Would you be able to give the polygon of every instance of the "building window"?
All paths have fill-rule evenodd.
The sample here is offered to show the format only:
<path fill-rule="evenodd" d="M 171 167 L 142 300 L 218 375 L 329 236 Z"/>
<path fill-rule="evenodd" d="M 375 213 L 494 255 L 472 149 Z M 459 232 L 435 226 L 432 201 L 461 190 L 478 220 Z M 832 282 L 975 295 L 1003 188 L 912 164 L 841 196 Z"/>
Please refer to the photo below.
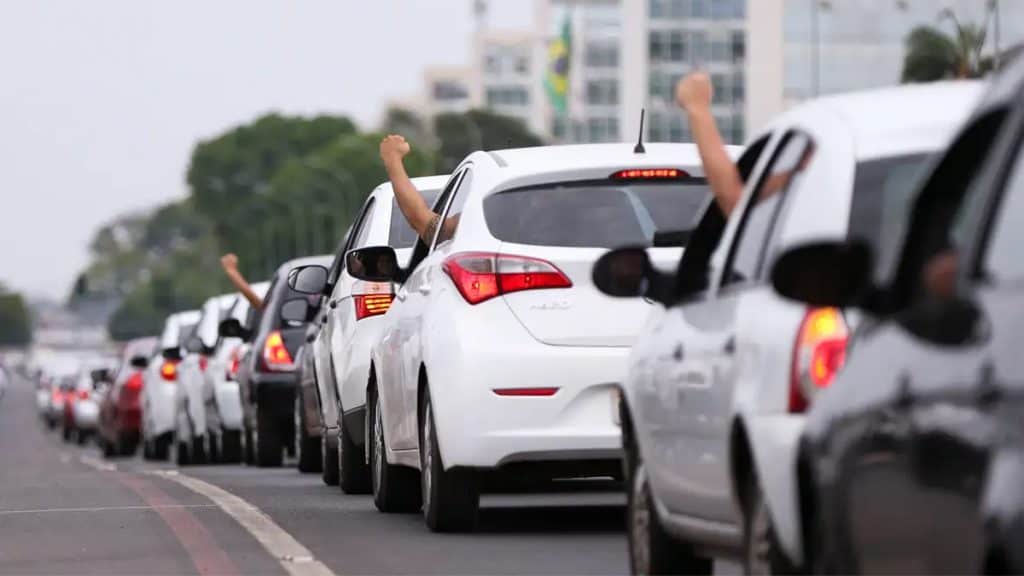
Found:
<path fill-rule="evenodd" d="M 528 104 L 529 97 L 526 89 L 522 87 L 510 86 L 505 86 L 501 87 L 488 87 L 486 91 L 486 102 L 489 107 L 512 106 L 524 106 Z"/>
<path fill-rule="evenodd" d="M 597 105 L 616 105 L 619 103 L 618 84 L 617 80 L 605 79 L 588 81 L 586 87 L 586 100 L 588 104 Z"/>
<path fill-rule="evenodd" d="M 686 53 L 683 35 L 682 31 L 672 31 L 669 36 L 669 59 L 674 62 L 684 62 L 686 59 Z"/>
<path fill-rule="evenodd" d="M 716 73 L 711 74 L 714 102 L 715 104 L 727 103 L 731 101 L 731 91 L 727 90 L 726 79 L 722 74 Z"/>
<path fill-rule="evenodd" d="M 731 32 L 730 45 L 731 56 L 733 61 L 742 61 L 745 57 L 745 34 L 741 31 L 735 31 Z"/>
<path fill-rule="evenodd" d="M 706 32 L 691 32 L 689 37 L 690 57 L 690 61 L 696 64 L 700 64 L 708 60 L 710 49 Z"/>
<path fill-rule="evenodd" d="M 739 72 L 734 75 L 732 86 L 733 98 L 734 102 L 743 102 L 745 99 L 745 78 L 742 72 Z"/>
<path fill-rule="evenodd" d="M 715 62 L 729 62 L 731 59 L 731 52 L 730 47 L 726 40 L 722 39 L 713 39 L 710 44 L 711 52 L 711 60 Z"/>
<path fill-rule="evenodd" d="M 690 17 L 699 19 L 708 17 L 710 12 L 708 5 L 710 0 L 692 0 Z"/>
<path fill-rule="evenodd" d="M 649 9 L 651 18 L 655 18 L 658 19 L 666 17 L 668 13 L 668 5 L 671 0 L 649 0 Z"/>
<path fill-rule="evenodd" d="M 438 101 L 447 101 L 460 100 L 468 98 L 468 91 L 465 86 L 458 82 L 450 80 L 440 80 L 433 83 L 433 98 Z"/>
<path fill-rule="evenodd" d="M 667 53 L 667 47 L 661 31 L 651 31 L 649 38 L 649 61 L 656 62 L 664 60 Z"/>
<path fill-rule="evenodd" d="M 614 68 L 618 66 L 619 62 L 619 54 L 618 45 L 614 43 L 591 43 L 587 45 L 585 52 L 585 66 L 592 68 Z"/>

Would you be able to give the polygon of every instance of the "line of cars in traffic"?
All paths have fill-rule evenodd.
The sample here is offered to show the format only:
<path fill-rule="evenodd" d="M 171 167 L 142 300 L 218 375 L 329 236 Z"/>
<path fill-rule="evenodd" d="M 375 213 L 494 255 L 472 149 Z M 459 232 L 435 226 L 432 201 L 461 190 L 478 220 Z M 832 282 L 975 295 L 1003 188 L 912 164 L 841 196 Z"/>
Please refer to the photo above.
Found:
<path fill-rule="evenodd" d="M 472 530 L 481 498 L 496 478 L 523 481 L 599 476 L 622 479 L 628 496 L 627 533 L 632 571 L 638 574 L 707 572 L 714 556 L 740 557 L 747 573 L 824 572 L 1016 572 L 1024 570 L 1024 484 L 1019 337 L 1024 331 L 1024 261 L 1016 253 L 1024 215 L 1024 60 L 1009 65 L 989 83 L 947 82 L 827 97 L 788 110 L 739 148 L 730 148 L 744 185 L 736 206 L 725 205 L 710 192 L 699 152 L 692 144 L 589 145 L 475 152 L 450 175 L 412 181 L 442 222 L 424 239 L 408 226 L 390 183 L 372 190 L 335 254 L 288 261 L 261 287 L 264 309 L 252 309 L 237 295 L 212 298 L 201 310 L 171 315 L 160 339 L 129 343 L 116 376 L 111 414 L 138 405 L 133 422 L 99 435 L 108 454 L 127 453 L 139 441 L 150 459 L 173 454 L 179 465 L 214 460 L 276 467 L 292 452 L 299 468 L 350 494 L 370 494 L 381 513 L 421 512 L 432 531 Z M 56 418 L 52 403 L 40 404 L 47 417 Z"/>

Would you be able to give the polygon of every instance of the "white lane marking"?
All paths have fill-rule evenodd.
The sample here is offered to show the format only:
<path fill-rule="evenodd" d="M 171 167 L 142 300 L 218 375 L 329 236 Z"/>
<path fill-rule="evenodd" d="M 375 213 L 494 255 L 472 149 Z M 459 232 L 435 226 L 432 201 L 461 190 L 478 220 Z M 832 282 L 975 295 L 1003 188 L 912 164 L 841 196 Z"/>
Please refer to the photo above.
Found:
<path fill-rule="evenodd" d="M 149 472 L 176 482 L 209 499 L 234 519 L 254 537 L 282 566 L 292 576 L 333 576 L 333 572 L 292 536 L 281 528 L 265 513 L 241 498 L 217 486 L 173 470 Z"/>
<path fill-rule="evenodd" d="M 91 456 L 83 455 L 78 458 L 81 463 L 100 471 L 116 471 L 117 467 L 115 464 L 103 461 Z"/>
<path fill-rule="evenodd" d="M 120 506 L 98 507 L 58 508 L 20 509 L 4 510 L 0 509 L 0 516 L 9 515 L 51 513 L 92 512 L 119 511 L 148 510 L 153 510 L 159 508 L 213 508 L 218 507 L 214 504 L 179 504 L 175 505 L 150 506 L 146 505 Z"/>

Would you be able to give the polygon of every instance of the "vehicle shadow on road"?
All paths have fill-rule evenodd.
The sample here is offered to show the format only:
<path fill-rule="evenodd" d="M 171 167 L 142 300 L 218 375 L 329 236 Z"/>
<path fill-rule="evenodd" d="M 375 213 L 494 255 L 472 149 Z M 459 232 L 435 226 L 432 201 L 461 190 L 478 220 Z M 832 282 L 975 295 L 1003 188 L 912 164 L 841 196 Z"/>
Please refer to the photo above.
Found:
<path fill-rule="evenodd" d="M 625 510 L 623 506 L 609 505 L 596 506 L 540 506 L 508 507 L 484 507 L 480 509 L 477 529 L 478 533 L 598 533 L 622 532 L 625 527 Z"/>

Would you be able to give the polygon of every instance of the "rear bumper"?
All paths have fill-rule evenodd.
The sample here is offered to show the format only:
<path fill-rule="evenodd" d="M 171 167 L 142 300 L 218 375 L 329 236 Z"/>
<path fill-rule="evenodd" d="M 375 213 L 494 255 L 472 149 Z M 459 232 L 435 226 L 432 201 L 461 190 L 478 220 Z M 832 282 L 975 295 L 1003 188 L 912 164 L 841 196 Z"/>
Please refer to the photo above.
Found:
<path fill-rule="evenodd" d="M 621 430 L 614 420 L 614 392 L 625 373 L 629 348 L 552 346 L 535 343 L 481 342 L 479 346 L 467 343 L 456 353 L 454 362 L 441 362 L 442 371 L 429 373 L 435 421 L 445 467 L 461 466 L 491 468 L 519 462 L 560 462 L 622 459 Z M 551 396 L 499 396 L 497 389 L 558 388 Z"/>
<path fill-rule="evenodd" d="M 73 409 L 74 423 L 76 428 L 82 430 L 95 430 L 98 426 L 99 408 L 97 402 L 90 400 L 79 400 L 74 403 Z"/>
<path fill-rule="evenodd" d="M 175 416 L 176 400 L 176 384 L 158 380 L 146 383 L 144 406 L 144 418 L 146 422 L 146 432 L 151 438 L 174 431 L 176 422 Z"/>

